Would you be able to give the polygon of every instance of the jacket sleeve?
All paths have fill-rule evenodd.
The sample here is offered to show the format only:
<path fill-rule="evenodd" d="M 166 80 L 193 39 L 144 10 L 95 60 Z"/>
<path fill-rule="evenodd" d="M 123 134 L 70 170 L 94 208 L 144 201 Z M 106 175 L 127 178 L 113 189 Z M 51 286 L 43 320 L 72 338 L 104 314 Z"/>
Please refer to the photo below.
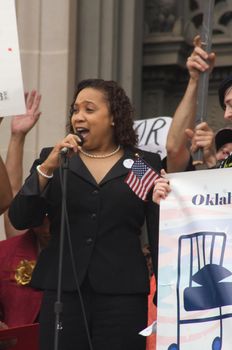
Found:
<path fill-rule="evenodd" d="M 19 230 L 25 229 L 38 226 L 42 224 L 44 217 L 47 212 L 47 207 L 46 194 L 49 190 L 50 182 L 53 180 L 51 179 L 46 187 L 43 192 L 40 192 L 39 185 L 38 175 L 36 170 L 36 166 L 44 161 L 47 157 L 51 150 L 52 149 L 43 149 L 40 154 L 40 158 L 34 161 L 33 165 L 32 165 L 29 177 L 26 179 L 24 184 L 21 189 L 15 197 L 12 202 L 9 209 L 9 217 L 14 227 Z"/>

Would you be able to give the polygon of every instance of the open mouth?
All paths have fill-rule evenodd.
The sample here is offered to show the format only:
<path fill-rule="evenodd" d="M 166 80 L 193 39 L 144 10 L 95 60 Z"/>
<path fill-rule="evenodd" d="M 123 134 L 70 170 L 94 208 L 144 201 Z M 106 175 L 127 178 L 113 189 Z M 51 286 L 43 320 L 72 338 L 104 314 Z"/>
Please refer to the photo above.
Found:
<path fill-rule="evenodd" d="M 89 132 L 89 129 L 85 128 L 76 128 L 75 130 L 77 134 L 79 134 L 81 138 L 85 139 Z"/>

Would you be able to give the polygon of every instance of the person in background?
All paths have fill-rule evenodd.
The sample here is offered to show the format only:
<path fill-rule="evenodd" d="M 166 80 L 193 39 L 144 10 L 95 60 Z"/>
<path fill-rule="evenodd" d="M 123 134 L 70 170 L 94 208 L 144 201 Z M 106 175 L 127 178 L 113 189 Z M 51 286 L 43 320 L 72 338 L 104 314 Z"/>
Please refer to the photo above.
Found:
<path fill-rule="evenodd" d="M 232 121 L 232 75 L 230 75 L 224 79 L 221 83 L 219 87 L 218 93 L 219 95 L 219 102 L 221 107 L 224 111 L 224 119 L 227 121 Z"/>
<path fill-rule="evenodd" d="M 221 162 L 220 163 L 226 159 L 231 155 L 232 151 L 232 128 L 228 127 L 220 129 L 216 134 L 215 137 L 216 157 L 217 162 Z"/>
<path fill-rule="evenodd" d="M 215 140 L 213 131 L 206 122 L 204 122 L 196 126 L 195 130 L 187 130 L 187 135 L 191 138 L 192 142 L 192 151 L 195 152 L 199 147 L 203 147 L 205 162 L 208 168 L 223 167 L 232 167 L 231 156 L 232 149 L 231 128 L 227 127 L 219 130 L 215 135 Z M 228 75 L 221 83 L 218 90 L 219 100 L 220 105 L 224 111 L 224 119 L 230 122 L 232 119 L 232 110 L 231 106 L 232 96 L 232 75 Z"/>
<path fill-rule="evenodd" d="M 194 48 L 192 53 L 188 58 L 186 64 L 190 76 L 186 91 L 177 109 L 176 110 L 168 133 L 166 146 L 167 152 L 167 172 L 173 172 L 184 171 L 189 163 L 191 157 L 189 143 L 194 134 L 196 114 L 198 85 L 201 72 L 208 70 L 211 72 L 215 63 L 215 53 L 206 53 L 201 46 L 200 36 L 196 36 L 194 39 Z M 211 151 L 205 147 L 203 149 L 203 157 L 209 159 L 209 152 L 211 156 Z M 205 124 L 200 124 L 196 126 L 196 132 L 202 128 L 206 128 Z M 212 132 L 208 128 L 207 131 Z"/>
<path fill-rule="evenodd" d="M 49 236 L 49 223 L 48 219 L 45 219 L 43 224 L 36 228 L 31 229 L 21 234 L 7 239 L 0 242 L 0 321 L 10 328 L 30 324 L 38 321 L 38 317 L 40 309 L 42 297 L 42 292 L 34 289 L 30 287 L 30 282 L 33 270 L 35 266 L 38 256 L 43 248 L 46 247 Z"/>
<path fill-rule="evenodd" d="M 22 186 L 23 172 L 23 163 L 24 145 L 26 137 L 28 133 L 35 125 L 39 119 L 41 113 L 39 110 L 41 100 L 41 96 L 36 90 L 32 90 L 31 93 L 26 93 L 25 96 L 26 111 L 25 115 L 19 115 L 12 117 L 11 126 L 11 133 L 7 153 L 5 164 L 9 179 L 13 197 L 14 197 L 21 187 Z M 8 217 L 8 209 L 4 214 L 4 222 L 6 238 L 7 238 L 23 233 L 23 231 L 19 231 L 14 228 L 11 224 Z"/>
<path fill-rule="evenodd" d="M 32 286 L 45 290 L 40 315 L 40 350 L 52 349 L 54 341 L 54 326 L 55 322 L 54 305 L 57 299 L 57 285 L 62 198 L 60 170 L 60 158 L 65 146 L 68 150 L 69 165 L 67 178 L 67 212 L 71 237 L 64 236 L 63 274 L 62 281 L 62 301 L 63 309 L 59 325 L 59 349 L 71 350 L 75 349 L 83 350 L 89 348 L 90 341 L 94 350 L 120 350 L 124 349 L 145 350 L 146 339 L 138 334 L 147 324 L 147 296 L 149 292 L 149 276 L 144 255 L 141 248 L 140 238 L 143 224 L 146 217 L 149 225 L 148 235 L 152 238 L 152 250 L 157 253 L 157 237 L 156 232 L 158 225 L 155 206 L 152 200 L 152 191 L 148 194 L 146 202 L 134 193 L 127 182 L 133 162 L 140 165 L 138 171 L 142 171 L 145 163 L 160 172 L 161 162 L 159 155 L 136 149 L 137 139 L 133 126 L 133 110 L 130 102 L 124 91 L 116 82 L 99 79 L 88 79 L 79 83 L 71 108 L 69 134 L 52 148 L 43 149 L 38 160 L 34 162 L 30 175 L 10 206 L 9 216 L 14 226 L 19 229 L 40 225 L 47 212 L 51 225 L 51 239 L 48 246 L 40 256 L 32 277 Z M 78 288 L 79 284 L 81 291 L 89 333 L 85 327 Z M 73 260 L 71 260 L 71 248 L 73 248 Z M 74 275 L 74 270 L 77 276 L 78 286 Z M 77 136 L 75 131 L 82 135 Z"/>
<path fill-rule="evenodd" d="M 23 232 L 14 230 L 9 222 L 8 215 L 5 219 L 7 239 L 0 242 L 0 312 L 1 328 L 8 327 L 15 327 L 37 322 L 42 298 L 42 293 L 29 287 L 31 276 L 39 253 L 46 245 L 49 238 L 49 223 L 47 217 L 45 217 L 43 224 L 39 227 L 28 230 Z M 39 108 L 41 97 L 36 91 L 32 91 L 30 94 L 26 94 L 26 114 L 13 117 L 11 125 L 11 135 L 7 154 L 6 165 L 14 196 L 22 185 L 22 170 L 23 154 L 25 137 L 38 120 L 40 115 Z"/>
<path fill-rule="evenodd" d="M 191 142 L 191 146 L 190 150 L 194 153 L 200 148 L 202 148 L 204 157 L 204 162 L 208 168 L 227 167 L 231 167 L 231 161 L 226 159 L 230 157 L 232 150 L 232 133 L 230 127 L 226 127 L 221 129 L 215 134 L 208 124 L 206 122 L 202 122 L 196 126 L 194 130 L 186 129 L 186 134 L 190 138 Z M 230 104 L 232 99 L 232 93 L 231 95 L 232 85 L 232 76 L 229 76 L 221 82 L 218 92 L 219 98 L 219 102 L 221 106 L 224 111 L 224 119 L 228 121 L 232 120 L 232 116 Z"/>
<path fill-rule="evenodd" d="M 212 129 L 208 125 L 206 122 L 200 124 L 196 127 L 194 131 L 186 131 L 189 133 L 191 140 L 191 145 L 190 149 L 191 153 L 196 152 L 199 148 L 203 149 L 204 153 L 204 161 L 208 169 L 212 168 L 212 169 L 220 167 L 224 167 L 223 165 L 231 154 L 232 150 L 232 129 L 229 127 L 221 128 L 218 132 L 214 133 Z"/>

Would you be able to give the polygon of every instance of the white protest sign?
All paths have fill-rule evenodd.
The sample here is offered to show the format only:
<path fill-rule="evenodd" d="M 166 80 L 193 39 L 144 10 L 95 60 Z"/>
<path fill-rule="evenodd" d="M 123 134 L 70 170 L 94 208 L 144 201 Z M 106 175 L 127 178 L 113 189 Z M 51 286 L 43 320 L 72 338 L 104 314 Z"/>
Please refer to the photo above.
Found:
<path fill-rule="evenodd" d="M 232 226 L 231 214 L 232 204 L 231 182 L 232 168 L 227 169 L 205 170 L 172 174 L 168 174 L 171 190 L 167 198 L 161 202 L 160 213 L 159 259 L 158 280 L 157 350 L 231 350 L 232 336 Z"/>
<path fill-rule="evenodd" d="M 171 117 L 163 116 L 154 118 L 137 120 L 134 123 L 134 127 L 137 133 L 139 138 L 138 147 L 141 149 L 161 154 L 160 155 L 163 159 L 166 155 L 166 141 L 168 132 L 172 119 Z"/>
<path fill-rule="evenodd" d="M 5 116 L 21 114 L 25 114 L 25 102 L 21 68 L 19 51 L 17 27 L 15 5 L 15 0 L 0 0 L 0 71 L 0 116 Z"/>

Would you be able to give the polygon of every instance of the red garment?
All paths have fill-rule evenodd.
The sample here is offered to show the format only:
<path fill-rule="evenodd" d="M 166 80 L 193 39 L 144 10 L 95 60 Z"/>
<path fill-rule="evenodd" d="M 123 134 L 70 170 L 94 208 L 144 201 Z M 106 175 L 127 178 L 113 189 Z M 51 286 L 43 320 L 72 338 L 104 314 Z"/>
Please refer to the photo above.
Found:
<path fill-rule="evenodd" d="M 153 300 L 156 290 L 156 283 L 154 275 L 153 274 L 150 280 L 150 293 L 148 297 L 148 326 L 150 325 L 156 320 L 157 316 L 157 311 L 156 307 L 153 302 Z M 153 334 L 147 337 L 146 347 L 146 350 L 155 350 L 156 348 L 156 334 Z"/>
<path fill-rule="evenodd" d="M 18 284 L 16 281 L 17 277 L 15 277 L 16 269 L 19 273 L 20 279 L 21 281 L 21 273 L 23 269 L 22 265 L 29 265 L 29 266 L 37 260 L 38 250 L 36 235 L 30 230 L 25 233 L 0 242 L 0 311 L 2 314 L 1 320 L 11 327 L 34 323 L 36 321 L 40 308 L 42 296 L 42 292 L 33 289 L 27 285 Z M 23 277 L 28 275 L 24 273 Z"/>

